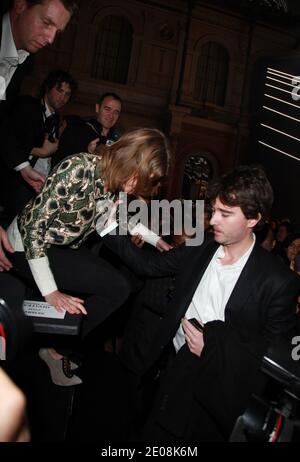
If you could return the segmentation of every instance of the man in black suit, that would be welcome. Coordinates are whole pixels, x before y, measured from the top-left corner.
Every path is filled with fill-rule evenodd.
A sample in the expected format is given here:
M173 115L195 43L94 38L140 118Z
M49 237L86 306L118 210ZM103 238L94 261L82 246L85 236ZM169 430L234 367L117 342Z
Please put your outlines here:
M0 125L1 125L15 101L18 94L22 80L30 68L30 54L34 54L45 46L53 43L57 32L61 32L65 28L71 17L75 8L75 4L73 0L14 0L13 5L9 10L5 9L5 1L2 5L0 19ZM27 168L23 172L23 176L26 181L31 183L36 188L40 188L44 179L42 175L35 170Z
M222 177L212 188L210 197L213 208L211 222L214 232L214 240L210 238L181 257L180 264L170 250L156 267L161 273L163 264L176 275L175 284L171 303L157 316L149 312L146 325L141 323L141 314L138 318L134 343L127 352L127 362L137 374L146 374L171 342L174 348L169 365L162 376L154 407L144 431L144 438L148 441L227 441L238 416L242 414L252 393L259 390L262 384L260 369L262 358L270 342L292 329L296 321L295 308L300 279L256 242L252 229L267 217L273 200L272 189L263 171L258 167L242 166ZM132 268L135 264L132 249L128 253L124 248L119 254L130 254ZM188 320L193 318L198 321L198 328Z
M53 43L57 32L61 32L66 26L75 10L76 6L73 0L14 0L9 2L1 1L0 12L0 126L18 95L21 83L30 66L29 59L30 54L34 54L47 45ZM0 276L0 294L13 294L18 284L10 274ZM34 170L30 170L27 179L38 187L44 177ZM18 290L18 301L13 297L11 308L21 310L22 290Z
M28 179L28 171L34 170L42 175L45 180L51 168L51 156L57 151L60 125L60 119L59 110L66 104L77 89L77 83L70 74L59 69L50 72L42 83L38 98L23 96L19 98L0 128L1 149L0 158L0 188L1 202L5 209L8 217L12 220L20 210L24 207L34 194L34 190L38 191L39 187Z
M0 70L1 86L2 92L0 96L0 117L2 119L18 93L20 85L25 74L29 55L37 52L45 46L53 43L57 32L61 32L65 28L71 17L75 8L75 4L73 0L14 0L13 5L8 12L0 16ZM1 12L5 13L5 1Z

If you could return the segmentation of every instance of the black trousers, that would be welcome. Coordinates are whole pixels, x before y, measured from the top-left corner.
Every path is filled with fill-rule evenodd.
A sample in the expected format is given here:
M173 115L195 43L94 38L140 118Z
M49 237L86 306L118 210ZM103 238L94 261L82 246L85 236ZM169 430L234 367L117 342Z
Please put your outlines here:
M91 252L90 250L84 247L77 249L55 246L51 246L47 252L52 272L59 290L63 292L75 294L85 294L85 301L84 305L88 314L83 317L82 339L100 324L112 313L120 307L126 300L130 292L130 287L128 282L120 272L107 262ZM24 252L15 252L12 258L14 269L14 274L28 281L33 281L33 277Z
M194 394L195 373L198 368L199 357L189 352L186 343L175 356L173 352L170 353L170 361L161 377L152 408L149 414L145 425L142 430L141 439L145 442L166 442L170 443L199 442L225 442L227 439L220 427L215 416L210 413L208 409L195 399Z

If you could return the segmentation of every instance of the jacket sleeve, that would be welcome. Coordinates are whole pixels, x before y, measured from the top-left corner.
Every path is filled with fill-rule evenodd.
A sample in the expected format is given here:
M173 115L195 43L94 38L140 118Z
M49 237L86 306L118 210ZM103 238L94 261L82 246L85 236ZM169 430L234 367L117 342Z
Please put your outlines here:
M70 155L75 154L81 152L87 152L88 144L94 139L98 136L85 124L84 120L78 117L74 120L68 123L60 138L58 150L55 154L53 158L53 165L55 165L66 157Z
M152 277L160 277L169 276L175 274L179 271L182 260L191 250L191 247L181 247L162 253L155 249L144 248L140 249L133 244L128 236L105 235L102 239L105 245L107 246L122 259L127 266L137 274L141 276Z
M13 169L24 162L28 161L31 150L39 144L43 137L43 123L41 110L37 101L30 97L25 97L19 99L14 109L1 126L1 157L2 161L8 169Z
M47 255L47 248L46 235L49 229L58 217L63 221L63 209L71 203L83 188L84 183L83 179L86 175L86 170L89 166L83 156L73 156L57 166L47 178L42 190L36 197L29 202L18 218L18 225L21 235L27 260L44 257ZM68 219L70 220L70 213Z
M281 281L281 284L277 286L276 290L273 295L268 306L266 326L265 327L265 335L269 340L273 340L278 336L290 330L295 326L296 320L296 306L297 300L300 290L300 278L293 273L291 271L289 277Z
M44 296L54 291L57 287L52 273L47 255L47 246L49 246L49 242L47 243L46 235L49 228L55 221L58 217L62 218L62 212L65 206L70 203L76 194L79 194L83 186L83 178L85 178L85 168L89 166L85 164L84 156L74 156L59 165L47 179L42 191L27 205L18 220L18 225L22 238L25 254L27 259L36 283L42 295Z

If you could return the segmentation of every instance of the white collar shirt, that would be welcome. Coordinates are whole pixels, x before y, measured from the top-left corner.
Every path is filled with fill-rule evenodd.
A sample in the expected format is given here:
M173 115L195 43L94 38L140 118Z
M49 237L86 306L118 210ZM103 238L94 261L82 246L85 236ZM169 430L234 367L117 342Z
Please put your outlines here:
M14 73L19 65L23 63L30 54L26 51L21 49L17 51L13 38L11 26L9 13L7 13L3 16L2 25L1 50L0 51L0 100L6 100L6 89L10 82L12 78Z
M253 249L255 242L255 236L253 233L253 242L247 251L242 255L238 261L230 265L223 265L220 261L225 255L224 249L222 245L218 247L200 281L185 315L186 319L196 318L201 324L205 324L210 321L218 320L225 321L225 308L227 303L241 273ZM184 333L181 324L173 340L173 342L176 352L182 347L185 342Z

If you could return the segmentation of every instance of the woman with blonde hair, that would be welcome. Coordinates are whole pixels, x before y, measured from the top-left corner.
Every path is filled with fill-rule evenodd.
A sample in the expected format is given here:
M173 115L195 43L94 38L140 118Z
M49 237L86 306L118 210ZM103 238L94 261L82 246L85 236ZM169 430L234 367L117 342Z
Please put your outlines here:
M85 314L81 336L84 337L114 311L123 304L129 294L129 287L127 282L117 270L86 248L81 246L88 236L95 230L97 222L106 222L103 218L108 209L107 202L116 200L119 192L124 192L137 197L148 199L157 193L168 174L170 154L167 140L163 133L155 129L140 128L130 131L121 137L119 141L101 151L101 157L95 154L81 153L66 158L53 169L39 194L33 198L11 224L7 231L9 239L15 251L12 257L12 262L16 274L28 279L34 280L45 301L54 306L58 311L65 310L71 314ZM79 378L66 372L70 365L66 369L66 358L48 349L43 358L49 364L57 363L50 369L53 382L62 385L71 385L81 382ZM87 294L85 300L72 294Z

